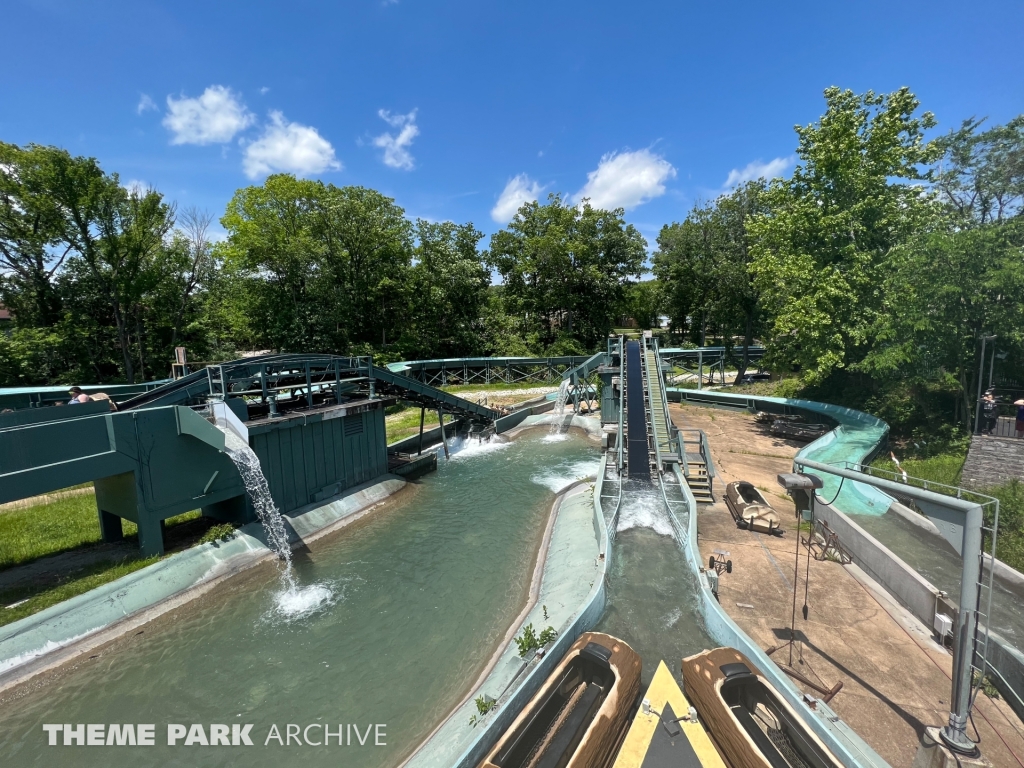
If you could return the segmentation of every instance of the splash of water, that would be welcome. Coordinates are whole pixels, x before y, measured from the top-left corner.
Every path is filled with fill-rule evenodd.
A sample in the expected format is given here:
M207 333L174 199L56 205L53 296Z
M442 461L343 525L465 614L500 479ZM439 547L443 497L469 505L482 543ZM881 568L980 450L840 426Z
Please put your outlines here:
M531 481L537 484L548 488L555 493L559 493L573 483L580 479L591 478L595 477L600 467L600 462L596 460L581 460L583 461L560 462L544 472L531 475Z
M459 438L452 443L451 450L451 460L463 460L493 453L510 447L511 443L497 437L491 437L490 441L471 438Z
M268 544L285 566L280 571L282 588L275 596L275 606L278 613L287 619L299 618L335 601L334 591L327 584L317 583L303 587L297 583L292 565L290 542L284 522L271 494L258 457L248 444L232 431L223 429L225 436L225 450L239 471L248 494L264 529Z
M623 531L635 528L647 528L661 535L674 537L674 530L666 509L664 500L658 490L650 486L633 489L624 489L623 501L619 516L617 531Z
M549 431L552 436L559 434L561 429L561 421L560 417L564 415L565 408L569 392L569 379L563 379L560 383L553 411L554 417L551 427Z

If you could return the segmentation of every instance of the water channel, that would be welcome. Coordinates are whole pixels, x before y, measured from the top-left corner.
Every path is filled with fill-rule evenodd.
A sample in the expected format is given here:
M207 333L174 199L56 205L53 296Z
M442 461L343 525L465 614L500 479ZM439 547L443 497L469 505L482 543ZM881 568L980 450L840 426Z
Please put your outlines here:
M678 680L681 658L718 645L706 633L697 610L696 579L690 570L674 536L673 527L661 493L651 484L643 483L634 488L627 487L620 511L608 576L606 610L596 629L624 639L640 654L643 660L643 681L646 685L663 659Z
M906 520L896 512L888 511L881 515L850 515L853 520L937 588L947 592L953 600L959 602L962 566L962 559L945 539ZM996 576L992 598L992 614L991 628L1020 649L1024 644L1024 589ZM982 593L982 611L986 610L987 588ZM986 567L984 577L987 586L989 573Z
M307 599L295 600L283 593L277 562L269 562L233 578L210 594L152 623L98 655L0 704L0 765L164 766L277 765L300 758L309 766L343 764L351 768L396 765L453 708L483 669L526 599L534 559L554 495L578 478L597 474L599 454L593 443L575 434L551 436L536 428L507 443L472 444L439 464L438 471L407 487L367 518L293 555L295 578ZM252 739L260 745L274 723L284 736L287 724L386 724L386 747L361 746L275 747L243 750L198 746L166 747L167 723L253 724ZM112 747L47 747L43 723L156 723L156 746L132 749Z

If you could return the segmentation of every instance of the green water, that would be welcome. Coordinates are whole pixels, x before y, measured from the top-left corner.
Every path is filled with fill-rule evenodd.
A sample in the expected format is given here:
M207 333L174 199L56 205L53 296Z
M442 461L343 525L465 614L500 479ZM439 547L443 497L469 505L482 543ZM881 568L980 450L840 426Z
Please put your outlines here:
M597 629L625 640L643 658L643 684L649 683L661 659L679 679L681 658L718 645L707 636L697 610L696 582L673 535L673 528L661 494L652 486L631 488L626 486L607 580L606 609Z
M554 441L542 430L532 430L509 444L465 450L360 522L296 555L294 569L303 594L284 598L275 564L257 567L101 653L16 699L0 702L0 765L122 766L321 765L354 767L396 765L450 712L482 670L526 599L535 555L555 492L598 469L599 452L580 436ZM156 747L48 747L43 723L155 723ZM367 723L386 723L386 746L336 746L262 746L274 723L285 738L288 725L355 723L365 733ZM168 724L252 724L253 747L166 746ZM310 740L321 740L322 730L314 727Z

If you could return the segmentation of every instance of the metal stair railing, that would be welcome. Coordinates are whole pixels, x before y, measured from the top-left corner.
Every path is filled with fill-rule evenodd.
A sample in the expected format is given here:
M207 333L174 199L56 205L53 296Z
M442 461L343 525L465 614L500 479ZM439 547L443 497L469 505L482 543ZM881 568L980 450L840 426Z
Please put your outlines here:
M625 440L624 422L625 362L624 336L619 336L619 357L620 361L619 382L618 430L617 445L617 462L616 466L620 479L623 472L623 451Z
M662 472L662 463L654 419L654 413L653 401L650 395L650 386L649 367L647 364L647 348L646 339L641 336L641 353L640 357L643 376L645 395L645 402L647 410L649 426L649 435L653 438L649 442L653 443L657 472Z

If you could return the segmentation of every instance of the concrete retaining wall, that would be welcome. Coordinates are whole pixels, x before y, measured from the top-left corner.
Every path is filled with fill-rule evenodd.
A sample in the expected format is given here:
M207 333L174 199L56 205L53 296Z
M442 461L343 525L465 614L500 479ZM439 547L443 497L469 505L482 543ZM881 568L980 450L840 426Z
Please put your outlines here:
M855 563L873 579L880 584L916 617L928 626L932 627L938 595L940 591L850 518L832 506L816 500L814 507L816 516L826 522L837 534L841 543L852 555Z

